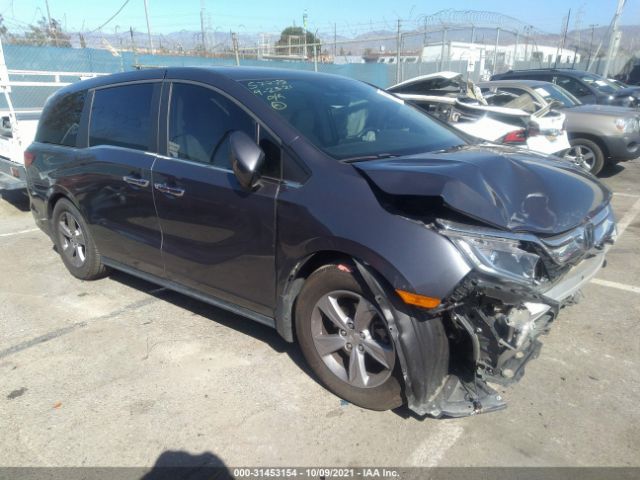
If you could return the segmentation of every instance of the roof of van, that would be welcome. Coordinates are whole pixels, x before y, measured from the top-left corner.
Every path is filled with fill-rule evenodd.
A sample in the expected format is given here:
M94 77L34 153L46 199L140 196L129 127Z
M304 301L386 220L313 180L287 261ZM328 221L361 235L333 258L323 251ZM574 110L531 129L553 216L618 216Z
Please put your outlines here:
M167 68L152 68L106 75L78 81L58 91L68 93L79 90L98 87L113 84L136 81L169 78L175 75L182 78L191 73L200 80L204 74L227 78L234 81L270 79L295 79L299 78L319 80L328 77L336 77L336 75L303 70L260 67L171 67Z

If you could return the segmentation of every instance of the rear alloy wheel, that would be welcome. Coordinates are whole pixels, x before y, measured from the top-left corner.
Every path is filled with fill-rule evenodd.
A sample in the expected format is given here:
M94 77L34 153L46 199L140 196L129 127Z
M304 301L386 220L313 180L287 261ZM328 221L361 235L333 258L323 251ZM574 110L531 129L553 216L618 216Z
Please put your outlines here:
M61 199L56 203L52 217L52 221L56 248L69 272L76 277L85 280L90 280L102 277L107 273L106 267L102 264L100 255L85 222L77 208L67 199Z
M310 367L327 388L342 398L362 407L377 410L386 410L398 407L403 404L401 373L394 343L383 315L370 296L349 271L336 265L326 265L309 276L296 302L295 316L296 334L301 349Z
M65 256L67 261L77 268L81 268L86 260L86 241L82 230L76 218L66 210L61 215L58 221L58 231L60 243L62 251L61 254Z
M578 138L570 141L571 147L565 156L567 158L594 175L598 174L602 169L604 165L604 155L601 148L594 142L588 139Z

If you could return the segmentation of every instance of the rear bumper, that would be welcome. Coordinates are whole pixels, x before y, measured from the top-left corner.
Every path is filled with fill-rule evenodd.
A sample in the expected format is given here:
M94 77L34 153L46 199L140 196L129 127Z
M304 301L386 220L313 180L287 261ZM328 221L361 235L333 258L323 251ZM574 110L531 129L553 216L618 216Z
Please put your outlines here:
M26 188L26 172L24 166L3 157L0 157L0 190L14 190Z

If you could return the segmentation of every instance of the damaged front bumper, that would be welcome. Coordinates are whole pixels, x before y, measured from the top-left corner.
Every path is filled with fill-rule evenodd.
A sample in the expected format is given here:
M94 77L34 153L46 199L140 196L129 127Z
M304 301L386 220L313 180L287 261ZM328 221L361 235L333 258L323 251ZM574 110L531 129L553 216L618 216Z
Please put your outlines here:
M530 286L474 271L461 283L452 296L446 309L442 314L451 320L452 341L457 344L460 363L453 369L451 377L437 397L429 403L416 406L422 414L436 416L461 416L497 410L507 407L504 400L489 384L508 385L518 381L524 374L525 364L538 356L542 346L539 336L548 332L552 323L557 317L561 308L577 302L581 293L581 288L589 282L606 263L605 256L616 236L615 223L612 219L598 239L598 243L582 260L560 276L557 280L542 287Z
M458 298L454 307L446 313L457 331L466 333L458 338L459 363L439 394L430 402L413 406L415 411L437 417L444 416L457 417L498 410L506 407L505 401L489 384L509 385L521 379L526 365L529 361L538 357L542 346L538 336L546 333L562 308L576 302L582 287L590 281L605 264L606 248L577 264L557 282L544 290L540 291L476 274L471 274L457 291L465 298Z
M596 216L574 231L553 238L535 239L537 246L546 251L539 256L546 262L544 269L549 275L545 281L524 282L512 275L505 275L480 265L471 271L437 309L410 312L385 300L384 290L376 279L363 265L358 265L359 271L379 302L395 341L405 381L405 392L409 408L420 415L459 417L498 410L506 407L502 397L492 388L491 384L507 385L517 381L523 376L526 364L538 356L542 345L538 338L548 330L562 308L575 302L579 296L581 288L593 278L605 263L605 256L616 236L615 218L608 205ZM429 362L423 352L428 344L430 321L441 320L445 327L450 359L445 375L441 367ZM518 254L522 249L513 249ZM529 248L523 243L521 248Z

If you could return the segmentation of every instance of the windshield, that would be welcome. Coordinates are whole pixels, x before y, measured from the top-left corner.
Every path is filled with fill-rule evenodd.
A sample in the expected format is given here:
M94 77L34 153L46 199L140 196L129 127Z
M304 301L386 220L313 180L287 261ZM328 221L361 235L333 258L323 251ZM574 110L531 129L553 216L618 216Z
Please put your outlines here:
M561 103L566 107L571 107L582 104L581 102L566 90L553 84L549 84L542 87L537 87L533 90L540 95L547 103L551 103L555 100Z
M263 100L318 148L334 158L342 160L405 155L453 148L467 143L463 138L423 113L384 91L356 81L345 79L284 79L246 80L240 82L255 95Z
M610 94L614 93L621 88L605 79L595 75L585 75L581 77L583 82L592 87L603 93Z

